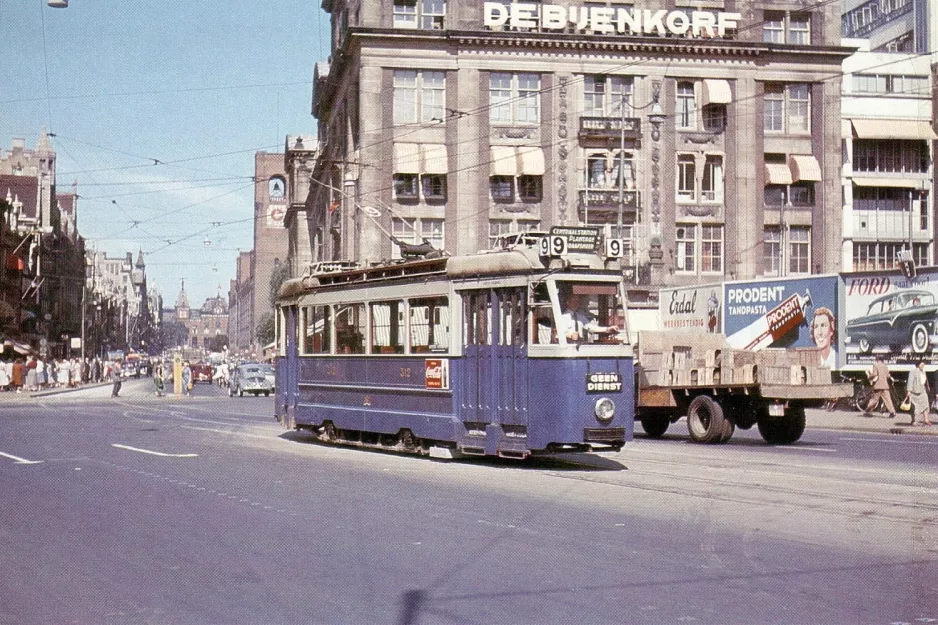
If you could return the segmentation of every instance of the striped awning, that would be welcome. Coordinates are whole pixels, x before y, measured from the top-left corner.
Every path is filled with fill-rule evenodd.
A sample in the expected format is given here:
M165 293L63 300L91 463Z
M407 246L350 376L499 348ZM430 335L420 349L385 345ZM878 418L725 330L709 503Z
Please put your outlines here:
M791 170L787 164L781 163L765 163L765 184L782 185L793 184L793 179Z
M495 176L516 176L518 173L518 161L516 148L513 146L491 146L490 151L490 156L491 160L490 167L490 175Z
M519 171L519 175L542 176L546 173L544 152L541 147L533 146L517 147L517 152Z
M918 140L934 140L938 138L930 122L925 120L868 119L851 119L854 132L857 138L864 139L895 139Z
M920 189L927 189L927 182L923 180L911 178L866 177L854 177L852 180L853 184L860 187L882 187L897 188Z
M415 143L394 143L394 173L403 174L419 174L421 167L421 160L420 145Z
M448 173L448 153L446 144L421 144L422 166L422 173L431 174L444 174Z
M732 94L728 80L716 79L705 79L703 82L702 104L705 106L711 104L728 104L732 102Z
M817 159L812 155L789 155L789 166L791 173L793 182L804 181L822 181L821 169Z

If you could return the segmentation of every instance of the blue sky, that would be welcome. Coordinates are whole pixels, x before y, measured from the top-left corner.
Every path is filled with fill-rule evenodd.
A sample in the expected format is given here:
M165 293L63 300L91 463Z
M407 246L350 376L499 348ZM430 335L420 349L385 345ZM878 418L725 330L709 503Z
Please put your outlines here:
M56 135L52 140L57 156L57 186L61 192L78 180L80 232L92 246L114 256L143 249L150 285L159 289L170 306L184 277L191 305L199 305L219 290L226 298L238 251L253 248L253 175L255 151L281 152L287 134L315 134L315 120L310 113L313 65L329 56L329 21L316 0L250 0L162 2L103 2L99 0L70 0L68 9L49 8L46 0L0 0L0 146L8 152L14 137L24 138L32 149L44 127Z

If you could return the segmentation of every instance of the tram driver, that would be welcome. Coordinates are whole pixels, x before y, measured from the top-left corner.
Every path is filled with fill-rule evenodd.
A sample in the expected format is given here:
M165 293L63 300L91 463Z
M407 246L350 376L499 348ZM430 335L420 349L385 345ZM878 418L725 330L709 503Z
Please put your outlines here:
M567 341L572 343L589 342L589 334L600 335L598 334L613 335L621 331L615 326L604 326L599 324L593 315L587 310L583 296L570 291L564 301L564 312L560 315L559 326L561 333L566 337Z

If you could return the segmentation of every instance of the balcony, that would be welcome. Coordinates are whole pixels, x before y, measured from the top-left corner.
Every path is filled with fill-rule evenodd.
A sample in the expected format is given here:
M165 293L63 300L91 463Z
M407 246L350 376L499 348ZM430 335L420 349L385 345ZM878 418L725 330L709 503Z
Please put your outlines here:
M597 218L618 216L619 206L619 189L580 189L578 193L578 205L581 216L585 215L587 208L592 221ZM641 207L641 197L638 191L628 189L623 191L623 200L622 207L625 215L634 215ZM633 219L628 219L625 223L631 223Z
M621 141L623 137L629 142L638 142L641 138L641 120L637 118L605 117L589 117L585 116L580 118L580 126L578 136L579 141L602 140L614 140Z

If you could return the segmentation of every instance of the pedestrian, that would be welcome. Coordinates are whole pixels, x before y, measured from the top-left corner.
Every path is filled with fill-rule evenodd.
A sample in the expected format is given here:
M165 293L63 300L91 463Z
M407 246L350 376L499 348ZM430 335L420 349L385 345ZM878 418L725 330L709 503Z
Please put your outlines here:
M192 372L189 361L185 361L183 365L182 374L181 373L184 394L187 396L191 396L192 386L193 388L192 377Z
M164 384L162 364L158 362L154 365L153 374L153 379L156 390L156 396L162 397L165 388Z
M887 418L895 418L895 407L891 395L890 386L894 381L881 355L877 355L874 363L872 367L867 373L868 378L873 387L874 392L866 408L864 416L872 416L872 412L877 408L881 399L889 413Z
M920 361L916 367L910 372L907 386L908 396L911 400L911 408L912 414L911 425L933 425L928 417L929 411L929 403L927 389L928 385L924 361Z
M91 378L92 382L99 382L101 374L101 364L98 358L95 357L91 365Z
M9 363L7 362L0 361L0 391L7 391L11 381L9 373Z
M36 372L37 378L37 387L41 390L45 388L47 380L47 368L46 364L40 356L37 360Z
M121 372L121 364L119 360L115 360L111 366L110 373L113 384L112 391L112 397L119 397L119 393L122 385Z

